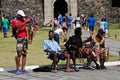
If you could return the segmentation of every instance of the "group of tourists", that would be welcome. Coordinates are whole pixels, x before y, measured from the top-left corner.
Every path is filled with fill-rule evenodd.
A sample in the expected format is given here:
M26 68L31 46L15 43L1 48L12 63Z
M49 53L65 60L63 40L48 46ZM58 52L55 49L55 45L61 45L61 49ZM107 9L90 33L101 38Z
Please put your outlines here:
M91 36L93 35L95 24L99 23L98 24L100 25L98 25L100 29L102 29L105 33L107 38L108 34L108 25L109 27L108 22L106 19L107 18L102 18L101 21L99 21L97 22L93 15L89 15L91 16L87 18L88 25L89 29L89 32Z
M54 39L54 31L52 31L50 30L48 34L49 35L49 39L48 40L44 40L44 51L49 53L48 54L49 56L53 56L53 62L54 66L53 68L53 72L57 72L57 60L58 60L57 58L63 57L67 59L66 64L66 72L80 71L79 70L79 68L77 68L76 63L76 59L79 58L87 58L87 64L86 68L88 68L95 69L92 65L91 67L90 65L92 61L96 64L96 69L101 69L106 69L105 65L104 64L106 60L107 55L105 46L104 42L105 44L104 36L105 32L101 29L99 29L97 34L93 36L91 36L87 39L86 40L82 40L81 35L82 35L82 31L80 27L79 27L75 29L75 32L74 30L75 35L71 36L67 41L65 44L65 49L63 49L61 50L60 46ZM90 43L91 46L89 48L83 47L85 42L86 44L87 42L91 42ZM69 64L70 66L70 59L72 59L74 67L74 69L70 69ZM97 61L100 61L100 65L99 65Z
M57 62L58 58L62 57L62 58L66 59L66 72L68 72L79 71L79 70L76 66L76 59L79 58L87 58L87 64L86 68L91 67L90 65L92 61L96 64L96 69L106 69L106 67L104 65L106 58L105 54L106 56L105 50L106 50L105 46L105 42L104 35L106 31L107 33L108 24L106 21L106 19L102 20L101 20L100 24L100 28L98 31L97 35L93 35L93 32L96 20L92 15L88 18L87 18L82 14L81 16L77 15L77 18L76 16L74 22L71 13L66 13L63 18L62 14L59 14L58 18L55 18L54 21L54 30L50 30L48 34L49 37L48 40L44 40L44 51L48 53L49 56L53 56L53 68L52 72L57 72ZM38 30L38 26L34 19L30 17L26 17L26 15L23 10L18 10L16 14L15 18L12 19L11 22L13 30L13 35L16 39L17 43L16 46L17 56L15 56L16 68L16 74L27 73L29 72L25 69L26 59L26 58L28 51L27 52L28 47L28 43L30 40L30 44L34 35L34 31ZM6 20L6 16L4 16L2 17L2 21L4 37L7 37L8 27L9 22L7 18ZM88 28L90 32L90 36L88 39L84 40L82 40L82 31L83 27L86 28ZM64 45L65 49L61 49L60 44L60 34L62 34ZM30 33L27 33L26 26L26 24L31 24L31 26L29 29ZM70 67L70 59L72 59L74 67L72 70ZM75 29L74 31L74 35L68 37L68 33L69 35L71 33L71 29ZM88 48L85 47L85 44L89 41L91 46ZM22 65L21 70L20 67L20 61L22 61ZM100 65L96 62L99 61L100 61ZM104 20L104 30L103 27L103 22ZM88 23L88 27L85 26L87 26L86 23ZM75 26L75 27L72 26L76 25ZM81 20L82 18L82 22ZM21 59L22 56L22 60ZM93 67L92 68L93 70Z
M108 37L108 20L107 22L106 18L102 18L100 22L99 21L100 26L100 30L101 29L106 33L105 37Z
M94 27L97 21L96 20L92 14L87 19L82 13L81 18L78 14L77 17L75 19L74 23L73 20L71 13L69 15L67 12L63 18L61 14L59 14L58 18L55 18L54 22L55 26L55 30L51 31L49 31L48 36L49 34L49 38L48 40L44 40L44 50L46 53L47 51L49 56L53 56L53 63L54 65L53 72L57 72L57 58L61 58L61 56L63 56L67 59L66 66L66 71L68 72L79 71L79 70L76 66L76 59L79 58L87 58L87 63L86 68L88 68L95 69L95 67L89 65L93 62L96 64L96 69L107 69L106 68L104 64L106 60L107 56L108 58L108 53L106 51L109 49L105 47L105 33L107 33L108 25L108 23L105 18L104 21L104 29L100 26L96 35L94 35ZM83 41L81 37L82 33L82 29L85 29L88 28L90 35L90 37L88 39L84 40ZM60 33L62 33L62 36L66 39L64 44L65 48L64 50L61 50L60 45ZM75 29L74 31L74 35L68 37L64 34L70 34L70 29ZM74 67L74 69L70 69L69 64L70 66L70 59L72 59ZM90 46L88 47L87 47L84 45L88 42L90 42ZM75 27L73 27L73 25L75 22ZM101 25L101 21L99 24ZM99 63L97 62L98 60L99 62ZM83 19L82 21L80 20ZM81 26L82 24L82 28Z

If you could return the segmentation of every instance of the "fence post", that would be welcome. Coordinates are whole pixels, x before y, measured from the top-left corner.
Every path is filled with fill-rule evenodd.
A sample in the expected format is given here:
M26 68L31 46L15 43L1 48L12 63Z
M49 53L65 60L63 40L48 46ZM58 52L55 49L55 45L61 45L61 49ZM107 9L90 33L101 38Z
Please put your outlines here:
M118 51L119 55L119 61L120 59L120 51Z
M115 39L117 39L117 34L115 34Z

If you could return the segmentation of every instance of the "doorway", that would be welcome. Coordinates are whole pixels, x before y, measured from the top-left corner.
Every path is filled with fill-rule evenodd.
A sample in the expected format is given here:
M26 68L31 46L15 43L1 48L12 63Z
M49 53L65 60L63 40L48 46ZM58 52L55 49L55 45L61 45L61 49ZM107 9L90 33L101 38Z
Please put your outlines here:
M56 0L54 4L54 18L57 18L59 14L63 14L61 15L64 16L66 12L67 14L68 10L68 5L66 1L64 0Z

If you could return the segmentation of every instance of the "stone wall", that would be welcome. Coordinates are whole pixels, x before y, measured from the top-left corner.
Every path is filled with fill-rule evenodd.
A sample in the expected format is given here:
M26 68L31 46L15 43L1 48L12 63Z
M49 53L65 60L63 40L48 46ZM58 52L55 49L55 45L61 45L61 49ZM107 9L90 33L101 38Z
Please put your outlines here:
M39 24L39 25L43 25L44 19L44 12L43 8L44 10L43 6L43 2L42 1L44 0L1 0L2 7L2 11L4 15L5 14L9 16L11 18L15 16L16 15L16 11L20 9L24 10L24 11L29 18L30 15L35 16L36 20Z
M99 20L103 17L107 18L107 21L108 19L110 23L113 22L111 23L116 22L118 22L120 15L120 8L112 7L111 1L113 0L71 0L72 2L77 1L77 13L82 14L82 13L86 15L88 18L89 14L93 13L94 15L97 19L98 20ZM21 9L25 11L25 13L29 16L31 15L36 17L36 19L39 24L39 25L43 25L45 20L44 20L46 16L45 17L44 10L45 10L44 3L45 0L1 0L2 7L2 11L4 15L5 14L9 16L11 18L15 16L17 14L15 14L17 10ZM51 5L49 2L47 5ZM66 0L67 2L70 0ZM73 10L72 8L71 10Z
M108 21L109 19L110 24L112 22L113 23L118 22L120 15L120 8L112 7L112 0L78 0L78 13L81 14L86 14L84 15L89 16L92 12L94 15L94 17L96 17L98 21L102 19L101 18L105 17L105 19L106 17Z

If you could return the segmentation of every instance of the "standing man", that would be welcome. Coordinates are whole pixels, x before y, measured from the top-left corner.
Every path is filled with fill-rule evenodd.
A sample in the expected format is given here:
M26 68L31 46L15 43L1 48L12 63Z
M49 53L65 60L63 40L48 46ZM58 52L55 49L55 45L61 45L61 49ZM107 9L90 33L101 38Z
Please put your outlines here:
M9 22L6 16L4 16L4 19L2 21L2 25L3 33L3 37L5 38L9 37L7 35L9 26Z
M75 24L76 28L82 26L80 24L80 20L81 20L79 15L78 13L76 18L75 16Z
M72 14L71 13L68 15L66 15L67 27L68 29L72 27Z
M63 20L63 16L60 14L59 13L58 20L60 25L62 26Z
M70 33L72 28L72 14L70 12L69 15L66 15L66 19L68 32L68 37Z
M27 52L25 48L27 48L27 35L26 28L26 24L30 22L30 19L25 19L24 17L26 16L23 10L18 10L17 13L16 20L13 21L12 24L14 27L15 29L16 27L16 32L17 46L16 44L17 55L15 61L16 59L16 74L24 73L22 74L27 73L29 72L26 70L25 69L26 59L27 53L26 55ZM22 66L20 70L20 60L22 56Z
M94 35L93 34L95 24L96 20L92 14L91 15L87 20L89 29L90 36Z

